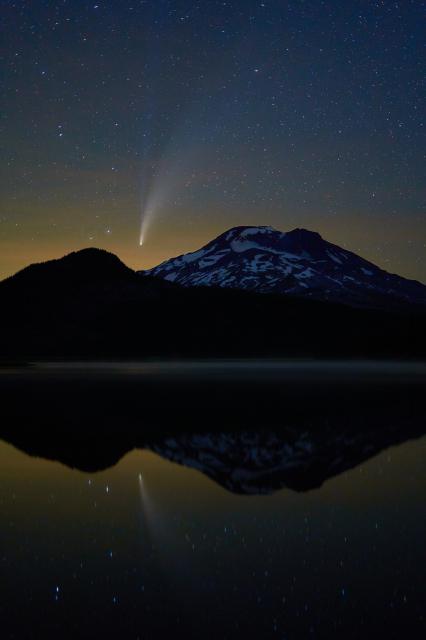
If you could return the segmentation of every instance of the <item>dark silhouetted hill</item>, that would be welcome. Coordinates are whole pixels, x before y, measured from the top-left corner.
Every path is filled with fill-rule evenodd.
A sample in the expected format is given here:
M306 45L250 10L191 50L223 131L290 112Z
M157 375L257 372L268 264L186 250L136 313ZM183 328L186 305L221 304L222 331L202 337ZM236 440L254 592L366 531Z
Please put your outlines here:
M285 294L269 294L215 287L187 287L153 276L142 276L127 267L114 255L98 249L85 249L56 260L30 266L0 283L0 355L2 359L21 357L30 358L177 357L246 356L299 357L421 357L426 354L425 315L418 306L407 304L395 311L356 308L330 301L322 301Z

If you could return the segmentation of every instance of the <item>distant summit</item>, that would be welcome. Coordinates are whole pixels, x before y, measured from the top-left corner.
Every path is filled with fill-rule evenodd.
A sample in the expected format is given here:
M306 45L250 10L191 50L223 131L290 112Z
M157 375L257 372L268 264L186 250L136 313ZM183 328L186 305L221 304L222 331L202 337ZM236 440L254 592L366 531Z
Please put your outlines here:
M36 286L40 284L44 287L50 282L57 282L63 286L75 284L126 279L134 273L131 269L126 266L117 256L103 249L91 248L87 248L68 254L61 258L39 263L32 264L3 281L2 286L8 285L19 286L28 286L32 283Z
M255 291L261 293L285 294L364 307L394 308L408 303L426 305L426 285L389 273L357 255L323 239L319 233L300 228L285 233L268 226L238 226L226 231L197 251L173 258L144 273L186 286L212 286Z

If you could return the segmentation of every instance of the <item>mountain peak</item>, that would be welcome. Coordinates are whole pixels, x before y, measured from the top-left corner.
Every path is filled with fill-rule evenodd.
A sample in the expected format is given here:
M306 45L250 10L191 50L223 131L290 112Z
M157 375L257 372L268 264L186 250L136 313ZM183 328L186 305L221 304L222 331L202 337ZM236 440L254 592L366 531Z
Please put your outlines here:
M104 249L93 247L88 247L70 253L55 261L50 261L50 263L56 262L71 263L89 268L96 268L101 265L104 267L108 266L117 268L121 270L131 270L114 254Z
M122 279L130 276L135 273L129 268L114 254L103 249L91 247L69 253L60 258L32 264L2 282L19 282L28 285L31 281L35 284L39 282L41 276L48 281L62 283L98 281L116 279Z
M264 250L270 247L273 249L283 243L302 243L307 246L324 241L319 233L302 228L297 228L288 232L282 232L271 226L260 226L239 226L233 227L221 234L206 246L210 246L215 243L252 243L259 244ZM240 251L243 247L240 246L232 247L234 251ZM253 248L253 246L246 245L247 248Z
M314 238L322 240L321 235L317 232L302 227L298 227L288 232L283 232L270 225L242 225L238 226L232 227L218 236L219 237L225 237L229 239L238 235L248 236L260 234L261 235L272 236L276 235L281 237L284 236L307 238Z
M308 240L308 239L323 240L322 236L317 232L313 231L303 228L296 228L290 231L285 234L290 237L295 237Z
M317 232L298 227L288 232L282 232L270 226L238 226L227 230L199 250L168 260L145 273L187 286L213 286L256 291L260 293L286 294L344 303L356 306L378 307L399 306L408 302L426 305L426 287L418 282L408 280L387 272L359 256L327 241Z
M277 231L277 230L270 226L241 225L239 226L231 227L226 231L220 234L215 240L223 239L229 241L238 237L247 237L253 235L271 235L275 233L281 233Z

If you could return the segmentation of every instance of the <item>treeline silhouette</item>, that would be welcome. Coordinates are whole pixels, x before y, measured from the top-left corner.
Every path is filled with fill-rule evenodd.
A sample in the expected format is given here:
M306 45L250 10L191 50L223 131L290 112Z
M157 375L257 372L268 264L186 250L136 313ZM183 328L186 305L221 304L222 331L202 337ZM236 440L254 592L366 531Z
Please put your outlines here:
M140 275L128 268L114 255L99 249L87 249L67 255L61 259L30 266L0 283L0 358L93 358L116 357L132 358L151 357L359 357L420 358L426 355L425 313L414 307L397 311L352 308L348 306L280 295L268 295L216 288L185 288L154 277Z

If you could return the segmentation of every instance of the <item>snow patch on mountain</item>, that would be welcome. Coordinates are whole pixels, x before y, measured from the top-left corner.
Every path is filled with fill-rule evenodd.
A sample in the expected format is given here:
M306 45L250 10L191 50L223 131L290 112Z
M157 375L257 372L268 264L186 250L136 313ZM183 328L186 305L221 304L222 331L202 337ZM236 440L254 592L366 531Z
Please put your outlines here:
M156 276L186 286L213 286L237 288L265 293L288 294L339 302L352 305L378 307L409 302L426 305L426 285L385 272L372 263L353 253L326 241L317 233L301 228L285 233L268 226L254 227L235 227L222 234L199 250L173 258L141 274Z

